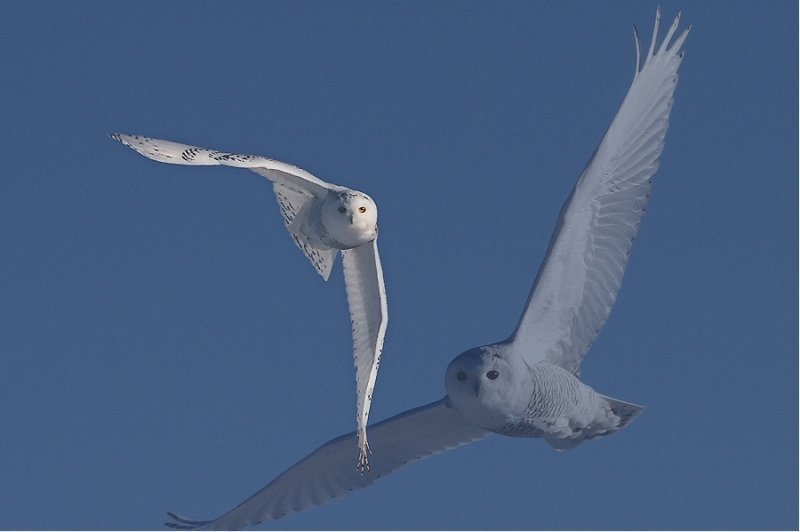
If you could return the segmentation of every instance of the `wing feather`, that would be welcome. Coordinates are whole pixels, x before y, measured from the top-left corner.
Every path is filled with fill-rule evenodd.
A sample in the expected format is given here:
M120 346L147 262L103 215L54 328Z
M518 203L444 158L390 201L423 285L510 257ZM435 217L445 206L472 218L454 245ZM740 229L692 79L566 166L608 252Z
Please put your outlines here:
M302 223L292 224L296 221L301 222L304 218L305 209L313 200L324 198L328 191L343 188L323 181L304 170L290 164L259 156L230 153L137 135L128 135L115 133L110 136L145 157L160 162L171 164L199 166L218 165L248 169L266 178L272 182L277 201L287 229L297 245L324 279L328 279L338 251L331 249L311 240L301 229Z
M303 231L303 226L302 222L314 198L307 192L299 190L277 183L273 183L273 189L286 227L296 244L305 255L324 280L328 280L338 252L337 249L324 247L310 239Z
M514 350L531 362L547 360L578 374L581 361L608 317L619 290L633 242L650 195L651 178L657 171L669 122L678 69L684 56L681 47L689 33L689 27L669 45L678 27L680 15L675 19L661 45L656 48L661 15L658 9L652 40L644 62L640 65L640 48L636 31L637 68L633 82L617 114L562 209L545 259L539 271L524 312L515 331L508 340Z
M176 529L233 530L275 519L326 503L333 499L347 495L351 491L368 486L378 479L405 465L480 439L488 435L486 431L468 423L457 413L448 407L444 399L408 411L370 427L372 446L376 450L370 471L361 474L352 467L354 445L358 435L354 432L329 441L277 477L272 482L231 511L212 521L196 521L169 512L173 521L165 524Z
M382 269L376 240L355 248L342 251L345 282L352 326L357 386L357 416L360 454L358 464L361 469L368 468L368 448L366 428L388 320L387 302Z
M326 191L337 187L314 176L310 173L293 165L256 155L230 153L137 135L130 135L115 133L110 136L143 156L159 162L170 164L202 166L217 165L249 169L265 177L271 181L300 188L321 196Z

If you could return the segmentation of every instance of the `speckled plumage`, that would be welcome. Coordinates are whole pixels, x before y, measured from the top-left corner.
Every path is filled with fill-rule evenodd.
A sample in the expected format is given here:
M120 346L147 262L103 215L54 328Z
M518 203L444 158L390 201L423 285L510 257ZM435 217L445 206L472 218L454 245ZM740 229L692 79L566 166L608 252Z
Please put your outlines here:
M246 168L270 179L285 226L294 241L322 277L328 279L338 253L342 252L345 281L352 325L357 387L357 424L359 433L357 467L362 471L369 468L369 448L366 430L388 317L385 288L377 246L377 207L372 199L362 192L326 182L295 166L261 156L229 153L136 135L111 134L111 137L146 157L164 163L186 165L219 165Z

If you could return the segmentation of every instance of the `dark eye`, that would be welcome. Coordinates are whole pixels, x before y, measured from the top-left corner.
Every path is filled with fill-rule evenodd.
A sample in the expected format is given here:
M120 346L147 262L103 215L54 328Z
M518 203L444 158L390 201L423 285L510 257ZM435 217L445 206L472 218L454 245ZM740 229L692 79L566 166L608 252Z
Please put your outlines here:
M491 380L492 380L496 379L499 375L498 371L492 370L488 372L487 371L486 376Z
M467 380L468 376L466 372L461 371L459 372L458 372L456 376L459 381L463 381Z
M343 213L345 213L347 209L345 207L341 206L338 208L338 212Z
M361 206L363 207L359 207L358 211L361 213L365 213L367 209L365 208L367 207Z

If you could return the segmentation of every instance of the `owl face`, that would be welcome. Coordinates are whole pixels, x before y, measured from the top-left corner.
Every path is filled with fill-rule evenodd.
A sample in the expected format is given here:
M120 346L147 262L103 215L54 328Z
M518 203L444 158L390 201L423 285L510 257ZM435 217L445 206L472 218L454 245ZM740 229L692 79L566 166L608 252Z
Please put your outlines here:
M446 371L445 383L451 406L472 423L488 430L499 430L506 424L510 404L515 402L520 393L519 373L514 370L500 349L496 346L471 349L461 354L450 363Z
M377 207L374 201L366 194L354 191L347 191L329 195L326 199L321 212L322 222L330 237L342 245L342 249L347 249L359 246L375 239L377 235Z

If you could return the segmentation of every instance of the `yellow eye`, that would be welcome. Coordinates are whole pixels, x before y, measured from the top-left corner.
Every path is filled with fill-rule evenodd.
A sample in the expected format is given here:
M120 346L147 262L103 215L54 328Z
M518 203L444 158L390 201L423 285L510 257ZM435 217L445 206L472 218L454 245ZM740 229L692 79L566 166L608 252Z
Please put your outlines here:
M358 208L358 211L361 213L365 213L367 209L363 206L362 206Z

